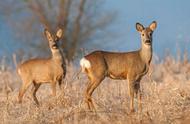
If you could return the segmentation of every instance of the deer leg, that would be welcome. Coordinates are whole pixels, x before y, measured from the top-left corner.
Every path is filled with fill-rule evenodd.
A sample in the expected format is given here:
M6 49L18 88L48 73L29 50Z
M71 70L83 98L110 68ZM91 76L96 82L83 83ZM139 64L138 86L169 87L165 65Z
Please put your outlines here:
M60 78L58 81L59 87L61 90L61 86L63 82L64 84L63 79L63 78Z
M138 109L140 113L142 110L141 97L142 97L141 94L142 96L140 88L140 82L139 81L135 83L134 87L135 93L137 97L138 101Z
M91 98L89 97L88 93L92 84L91 82L88 82L88 84L85 94L85 101L87 104L89 110L93 110L92 109L89 102Z
M22 101L23 96L26 91L30 85L31 84L31 80L30 82L23 82L22 86L19 92L18 98L18 102L21 103Z
M142 111L142 93L140 88L140 84L139 83L138 90L138 95L137 93L138 101L138 107L140 114Z
M52 96L56 96L56 83L54 81L51 85L52 89Z
M37 100L36 93L39 88L41 84L33 83L34 84L33 93L33 98L36 104L39 105L38 98Z
M87 96L89 104L90 104L90 108L95 110L96 112L96 110L91 97L92 95L92 94L97 87L101 82L103 80L97 80L93 81L93 82L89 88L88 93L87 91Z
M128 93L130 97L130 111L131 113L135 112L134 107L134 82L133 81L129 81L128 84Z

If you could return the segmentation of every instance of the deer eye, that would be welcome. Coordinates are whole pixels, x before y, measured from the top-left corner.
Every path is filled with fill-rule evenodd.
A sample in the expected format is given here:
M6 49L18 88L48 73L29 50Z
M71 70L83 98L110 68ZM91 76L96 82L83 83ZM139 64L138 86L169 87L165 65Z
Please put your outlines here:
M144 36L144 34L141 35Z
M150 36L152 36L152 33L149 33Z

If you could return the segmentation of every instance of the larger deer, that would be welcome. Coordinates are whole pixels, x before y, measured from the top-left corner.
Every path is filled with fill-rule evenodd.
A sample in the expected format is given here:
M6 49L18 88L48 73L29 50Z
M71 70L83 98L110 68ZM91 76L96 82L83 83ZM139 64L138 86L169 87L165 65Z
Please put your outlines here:
M85 100L90 110L95 109L91 96L93 92L106 76L113 79L117 79L121 80L126 79L128 80L128 93L130 97L130 111L133 112L135 111L134 106L134 97L135 93L138 98L138 107L141 111L142 108L141 103L141 99L140 82L142 77L148 72L150 63L152 58L152 35L154 30L156 29L157 25L156 21L154 21L149 25L150 26L145 28L144 26L139 23L136 23L136 30L140 33L141 37L141 47L139 50L130 52L125 52L121 53L117 52L99 51L95 51L83 57L80 62L81 67L83 72L87 74L89 81L85 94Z
M49 43L49 46L51 50L52 55L50 58L44 59L37 59L39 58L28 60L23 63L17 68L18 74L19 74L21 78L23 83L21 88L19 92L18 98L19 102L22 102L22 98L24 94L30 85L33 83L33 98L37 105L39 105L39 103L36 97L36 93L42 83L50 83L52 87L52 95L55 96L56 94L56 82L58 82L60 86L62 82L62 80L66 74L66 68L64 59L62 55L59 47L58 44L59 39L61 38L63 34L63 30L62 29L58 29L55 35L51 33L46 29L44 30L45 36L46 36Z

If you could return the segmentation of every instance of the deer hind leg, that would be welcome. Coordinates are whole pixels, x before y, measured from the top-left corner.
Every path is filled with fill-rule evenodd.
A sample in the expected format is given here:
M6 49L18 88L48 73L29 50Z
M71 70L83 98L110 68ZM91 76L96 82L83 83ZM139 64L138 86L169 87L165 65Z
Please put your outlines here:
M33 85L34 83L33 94L33 98L36 104L39 105L39 102L36 96L36 93L39 88L41 84L38 84L34 82Z
M91 82L88 82L88 84L85 94L85 101L87 105L89 110L93 110L92 109L89 102L91 99L88 95L88 93L92 84Z
M91 80L91 82L88 86L86 92L86 98L87 104L90 110L95 110L96 111L94 104L91 97L92 95L92 94L97 87L101 82L103 79L97 79L95 80Z
M21 88L19 92L18 98L18 102L21 103L22 101L23 96L26 91L32 82L33 81L23 81L22 87Z

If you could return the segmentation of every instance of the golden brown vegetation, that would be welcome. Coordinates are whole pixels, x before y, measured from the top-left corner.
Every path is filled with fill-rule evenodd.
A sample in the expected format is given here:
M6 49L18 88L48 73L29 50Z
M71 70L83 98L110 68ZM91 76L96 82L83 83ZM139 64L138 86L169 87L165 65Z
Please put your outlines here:
M17 98L18 92L21 82L14 69L9 66L1 65L0 78L0 123L7 124L7 123L16 124L28 123L35 124L46 123L51 124L55 123L60 124L100 124L108 123L119 124L132 124L141 123L156 124L160 123L164 124L173 123L179 124L184 123L188 123L190 119L189 115L190 113L190 63L187 61L183 62L179 62L169 56L164 59L164 61L157 64L152 64L150 75L144 77L141 83L142 85L143 97L142 101L143 109L141 114L136 113L132 114L129 114L129 99L127 93L127 81L115 81L108 79L104 80L94 93L93 96L96 102L97 113L89 112L83 101L83 97L87 81L85 74L80 74L78 80L75 75L78 69L72 65L68 67L68 72L66 78L66 82L58 92L57 97L50 97L50 86L45 85L41 87L37 94L40 104L39 109L35 104L32 98L31 92L27 91L24 97L22 105L17 103Z

